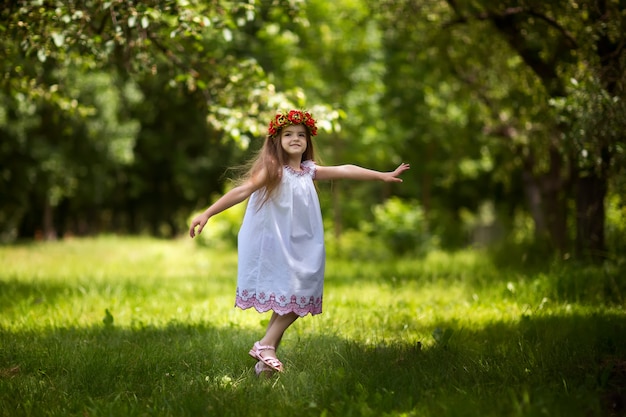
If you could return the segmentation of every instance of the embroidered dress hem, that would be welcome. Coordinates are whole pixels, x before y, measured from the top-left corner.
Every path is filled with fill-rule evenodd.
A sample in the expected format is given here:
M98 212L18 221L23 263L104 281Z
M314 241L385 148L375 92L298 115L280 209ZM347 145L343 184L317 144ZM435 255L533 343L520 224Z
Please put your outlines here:
M297 314L298 316L303 317L308 314L315 315L322 313L322 301L321 297L316 300L312 297L308 300L302 296L299 303L296 296L292 296L290 302L278 302L272 294L269 299L261 301L257 299L255 295L244 299L241 295L237 295L236 299L235 306L243 310L251 308L255 308L260 314L271 310L280 315L284 315L292 312Z

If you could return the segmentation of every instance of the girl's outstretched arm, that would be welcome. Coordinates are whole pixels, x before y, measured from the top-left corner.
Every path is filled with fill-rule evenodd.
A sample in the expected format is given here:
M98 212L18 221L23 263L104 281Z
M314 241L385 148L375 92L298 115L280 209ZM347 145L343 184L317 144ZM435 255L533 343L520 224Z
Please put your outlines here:
M326 166L317 166L315 179L320 180L346 179L363 180L375 180L387 182L402 182L402 179L398 177L405 171L410 169L410 165L402 162L394 171L386 172L382 172L361 167L354 165Z
M209 218L235 205L240 203L246 199L255 191L263 185L266 175L265 171L261 171L238 186L232 189L226 193L202 213L198 215L192 220L189 231L189 234L192 238L201 233ZM196 227L198 228L196 233Z

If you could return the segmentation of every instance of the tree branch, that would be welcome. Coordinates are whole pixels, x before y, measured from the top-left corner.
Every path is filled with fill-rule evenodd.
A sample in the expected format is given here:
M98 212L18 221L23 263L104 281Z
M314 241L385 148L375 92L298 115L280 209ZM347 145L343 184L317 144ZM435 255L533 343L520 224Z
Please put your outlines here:
M558 24L555 19L550 17L531 9L527 10L522 10L522 14L524 12L529 14L534 17L538 18L546 22L550 26L556 29L563 37L567 42L567 46L571 49L578 49L578 44L573 36L562 26Z
M469 18L466 16L461 15L455 0L448 0L447 2L456 14L459 17L444 24L444 27L448 27L457 24L468 23L471 19L482 21L494 21L494 19L499 19L526 14L530 15L543 21L558 31L567 42L567 46L571 49L578 49L578 44L572 34L571 34L554 19L546 15L535 10L522 7L510 7L500 12L487 11L473 15Z
M495 27L504 37L512 49L516 51L523 60L541 80L547 91L553 96L561 96L565 95L564 87L558 75L554 66L550 61L543 58L538 50L531 48L525 37L521 28L519 17L524 14L530 14L524 7L510 7L499 13L490 11L475 14L469 18L460 14L458 10L456 11L458 18L447 23L446 26L461 23L467 23L471 20L483 20L490 21ZM577 47L575 41L567 33L566 42L569 43L569 39L574 42L573 47ZM545 21L552 21L557 27L561 27L555 21L545 16ZM447 0L451 7L456 7L454 0ZM533 16L538 17L539 13L534 12ZM559 33L566 34L563 28Z

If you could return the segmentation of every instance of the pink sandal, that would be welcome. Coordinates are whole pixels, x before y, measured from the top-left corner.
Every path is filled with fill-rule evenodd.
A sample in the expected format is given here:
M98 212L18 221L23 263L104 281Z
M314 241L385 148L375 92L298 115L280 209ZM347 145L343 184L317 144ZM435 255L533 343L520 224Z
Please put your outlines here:
M249 353L250 356L260 361L275 371L282 372L283 365L277 358L273 358L269 357L268 358L261 356L262 352L268 350L275 351L275 347L267 345L266 346L260 345L258 341L256 341Z

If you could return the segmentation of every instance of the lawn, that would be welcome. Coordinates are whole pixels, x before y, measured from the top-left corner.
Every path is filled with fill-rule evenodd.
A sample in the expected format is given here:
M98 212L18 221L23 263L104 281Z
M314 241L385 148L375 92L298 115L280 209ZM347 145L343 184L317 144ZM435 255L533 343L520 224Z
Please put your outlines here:
M510 267L480 251L434 252L421 259L406 258L386 261L328 259L323 314L299 320L287 331L279 352L287 371L267 379L256 378L248 349L261 336L270 315L235 309L236 252L198 247L188 239L170 241L141 238L103 237L0 247L0 416L536 416L626 416L626 313L624 309L624 265L614 262L598 266L547 263L535 268Z

